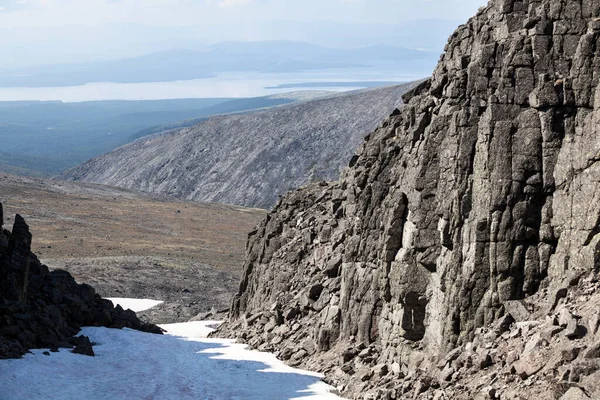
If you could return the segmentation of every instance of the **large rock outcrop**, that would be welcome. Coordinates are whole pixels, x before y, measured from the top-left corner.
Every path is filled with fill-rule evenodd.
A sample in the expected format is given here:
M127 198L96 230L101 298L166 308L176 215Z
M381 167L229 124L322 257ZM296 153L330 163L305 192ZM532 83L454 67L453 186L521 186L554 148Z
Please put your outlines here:
M162 333L161 329L154 325L141 322L132 310L123 310L119 305L115 308L111 302L100 297L90 285L78 284L68 272L59 270L50 272L31 251L32 236L26 223L20 215L16 215L12 232L2 229L3 219L2 206L0 202L0 359L19 357L31 348L43 348L70 347L74 344L71 338L84 326L103 326L115 328L130 328L155 333Z
M63 179L98 183L204 202L214 202L262 208L272 208L280 196L291 190L314 181L336 179L367 133L371 131L391 112L402 103L401 95L412 88L416 83L349 92L247 114L228 115L215 117L189 128L179 129L156 136L144 138L89 161L62 174Z
M374 397L401 398L439 387L441 399L444 380L461 382L447 398L475 396L460 373L439 379L438 361L444 369L458 359L458 352L445 360L447 352L497 345L495 337L484 337L485 328L501 322L498 334L509 332L514 321L563 326L553 319L559 307L575 307L575 302L587 297L573 297L582 276L593 281L600 264L600 90L598 84L600 65L600 0L493 0L453 34L431 79L404 96L408 105L392 114L364 143L338 182L313 185L285 196L249 238L245 275L231 309L231 320L219 333L239 337L255 347L273 350L286 360L324 371L349 394L365 392L377 386ZM582 374L574 381L552 369L541 386L532 380L523 398L535 395L561 396L570 386L580 384ZM571 335L584 348L599 337ZM476 367L485 368L500 360L487 354ZM598 360L592 357L586 374L598 369ZM501 398L491 391L481 398ZM584 326L586 331L596 333L597 327Z

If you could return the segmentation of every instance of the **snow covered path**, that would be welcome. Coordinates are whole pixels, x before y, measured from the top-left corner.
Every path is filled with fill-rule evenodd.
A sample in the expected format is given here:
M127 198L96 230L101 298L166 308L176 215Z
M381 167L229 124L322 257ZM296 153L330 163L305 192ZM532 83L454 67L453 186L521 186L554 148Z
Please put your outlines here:
M232 400L285 400L290 399L313 400L332 400L340 398L328 392L333 389L321 381L318 374L290 368L278 360L271 354L245 350L243 346L227 340L198 338L205 335L215 323L209 321L162 326L168 330L172 330L172 334L154 335L126 329L85 328L80 332L98 344L93 347L97 357L76 355L65 349L47 356L42 354L44 350L36 350L19 360L0 360L0 400L46 399L67 400L169 399Z

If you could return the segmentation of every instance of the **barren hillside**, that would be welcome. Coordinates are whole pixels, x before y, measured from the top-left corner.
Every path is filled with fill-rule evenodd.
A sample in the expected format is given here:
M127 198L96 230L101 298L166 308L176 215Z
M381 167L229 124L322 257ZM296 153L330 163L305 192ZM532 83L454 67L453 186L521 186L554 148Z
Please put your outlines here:
M373 129L401 103L401 96L415 84L401 85L346 93L247 115L232 115L212 118L195 126L140 140L92 160L65 173L63 177L67 179L98 183L169 195L189 200L215 202L253 207L268 208L274 205L279 195L315 180L329 180L337 178L366 134Z
M227 306L230 297L237 287L243 261L246 236L264 214L262 210L212 204L201 204L90 184L26 178L9 175L0 175L0 199L3 203L6 224L13 224L15 213L23 215L29 224L33 235L32 249L48 267L67 269L78 281L91 284L105 297L140 297L168 301L159 311L161 321L181 321L213 307L222 308Z

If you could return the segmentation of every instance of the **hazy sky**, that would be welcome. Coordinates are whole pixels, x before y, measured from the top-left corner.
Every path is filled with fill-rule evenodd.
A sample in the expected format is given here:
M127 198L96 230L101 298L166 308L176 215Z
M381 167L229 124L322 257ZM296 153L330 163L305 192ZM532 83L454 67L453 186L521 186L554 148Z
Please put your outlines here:
M411 20L428 19L464 20L474 14L477 8L485 4L486 0L0 0L0 26L7 28L16 27L33 27L60 26L76 24L93 25L118 22L123 23L135 23L147 25L173 26L207 24L214 25L222 24L233 25L240 22L256 22L272 20L319 21L332 21L352 23L399 23Z
M310 42L328 47L355 47L383 44L441 51L449 35L459 23L464 22L481 6L486 4L488 0L0 0L0 69L61 63L74 63L126 58L177 47L192 48L223 41L293 40Z

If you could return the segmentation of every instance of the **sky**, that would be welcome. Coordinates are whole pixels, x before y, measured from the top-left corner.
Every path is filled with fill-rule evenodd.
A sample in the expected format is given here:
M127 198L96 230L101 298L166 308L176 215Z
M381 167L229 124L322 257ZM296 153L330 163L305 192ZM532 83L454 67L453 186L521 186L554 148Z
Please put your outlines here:
M74 24L91 25L106 23L134 23L155 26L176 26L205 24L214 25L275 20L311 21L319 20L352 23L399 23L411 20L428 19L464 20L474 14L477 8L485 4L486 0L0 0L0 27L31 27L62 26Z
M3 56L0 69L52 64L88 62L128 58L175 48L195 48L224 41L292 40L309 42L328 47L358 47L381 44L441 51L449 35L459 23L463 23L481 7L486 4L488 0L0 0L0 52Z

